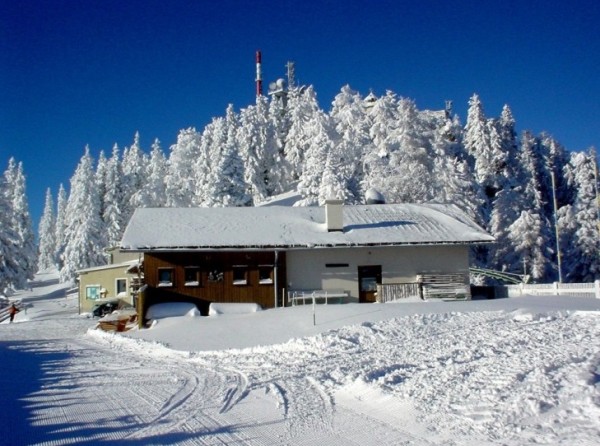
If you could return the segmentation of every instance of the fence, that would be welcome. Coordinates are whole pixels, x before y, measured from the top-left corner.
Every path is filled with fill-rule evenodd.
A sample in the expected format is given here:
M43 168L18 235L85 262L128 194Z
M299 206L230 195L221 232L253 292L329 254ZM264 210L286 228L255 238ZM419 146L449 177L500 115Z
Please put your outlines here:
M307 301L313 304L320 300L327 304L332 300L337 303L343 303L344 299L348 297L348 293L343 290L289 290L287 300L293 305L298 305L299 303L306 304Z
M397 283L393 284L377 284L377 302L383 303L412 297L419 297L421 296L419 283Z
M556 282L549 284L527 284L509 285L500 287L496 287L496 297L516 297L526 295L559 295L575 297L594 297L600 299L600 279L592 283L560 283Z

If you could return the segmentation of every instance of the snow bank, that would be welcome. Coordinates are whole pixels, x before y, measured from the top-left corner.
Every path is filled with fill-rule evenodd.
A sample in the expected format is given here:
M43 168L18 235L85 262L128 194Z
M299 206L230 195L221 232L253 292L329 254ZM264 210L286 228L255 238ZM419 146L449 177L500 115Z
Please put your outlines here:
M259 304L251 303L211 303L209 307L209 316L215 316L227 314L246 314L255 313L262 310Z
M0 360L10 380L0 380L5 431L0 436L18 444L132 443L272 445L342 444L431 446L436 445L596 445L600 432L600 299L545 296L459 302L420 302L401 305L377 304L322 305L316 307L316 325L311 306L272 309L249 314L225 314L211 318L188 317L198 312L191 304L163 304L154 306L155 317L161 317L157 329L118 333L94 330L95 321L77 316L78 295L45 297L39 288L34 295L20 297L30 306L26 323L0 324Z

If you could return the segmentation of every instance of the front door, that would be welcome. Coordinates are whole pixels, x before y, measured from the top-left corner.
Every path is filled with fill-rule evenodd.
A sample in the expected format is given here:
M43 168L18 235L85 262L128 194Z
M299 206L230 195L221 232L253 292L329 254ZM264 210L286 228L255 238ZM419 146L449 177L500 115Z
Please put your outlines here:
M376 265L372 266L359 266L358 269L359 291L359 303L371 303L376 302L376 298L377 284L381 284L381 278L382 274L380 265Z

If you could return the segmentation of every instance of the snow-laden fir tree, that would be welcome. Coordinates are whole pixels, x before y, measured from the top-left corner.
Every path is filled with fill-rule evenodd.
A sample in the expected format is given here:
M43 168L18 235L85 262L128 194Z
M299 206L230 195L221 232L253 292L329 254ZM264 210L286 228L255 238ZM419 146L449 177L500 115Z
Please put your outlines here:
M363 153L363 165L364 177L362 187L363 190L375 189L381 192L385 195L388 187L385 180L389 174L389 166L391 153L397 150L399 146L396 129L399 121L398 112L398 99L395 93L391 91L387 91L385 95L379 98L375 101L370 109L369 114L371 124L369 134L372 144L366 147ZM387 198L393 203L393 198Z
M319 107L314 89L311 85L300 94L291 96L288 102L288 106L290 119L290 127L286 135L284 147L287 171L284 177L288 179L287 185L291 184L298 180L303 171L305 162L305 158L311 144L311 139L316 133L314 128L316 124L322 117L316 115L324 113Z
M22 271L18 260L20 255L19 242L19 236L13 228L12 221L12 203L7 185L6 177L4 175L0 177L0 294L4 294L7 288L14 288L16 284L21 281Z
M167 160L163 152L158 139L155 139L151 149L150 160L147 170L147 180L142 189L135 193L132 198L132 202L135 207L164 207L167 203L167 199L165 178L167 177L168 169Z
M248 188L245 182L245 167L239 152L236 139L239 126L239 118L235 113L231 104L226 110L224 143L222 150L217 156L217 162L216 167L210 174L211 179L208 190L206 205L210 207L243 206L248 206L252 205L252 197L248 192Z
M50 187L48 188L46 192L45 203L43 213L40 221L38 234L39 238L38 270L42 271L56 268L56 220L54 210L54 202Z
M146 176L147 156L141 148L139 132L135 132L133 144L129 147L124 149L121 167L123 175L122 189L124 202L121 206L121 212L124 220L128 222L135 208L131 200L132 196L144 186Z
M550 225L544 214L538 174L536 168L538 161L535 155L536 138L529 132L525 131L522 136L519 160L522 167L523 176L519 182L524 185L522 195L527 206L522 208L519 216L516 221L508 227L508 237L512 244L525 272L536 280L542 279L546 274L550 274L551 238L549 232Z
M106 239L109 247L115 247L119 244L127 223L123 208L127 208L123 180L125 178L121 168L120 155L118 146L114 144L111 156L106 162L104 177L104 187L98 190L101 203L101 214L106 233ZM132 203L130 198L130 203L132 208L136 207L135 203Z
M311 206L320 204L324 204L324 200L319 203L319 198L321 194L321 185L328 157L330 157L330 167L338 165L340 156L333 153L336 144L333 126L329 117L326 113L320 111L311 115L309 119L305 124L305 134L308 138L302 171L298 185L298 191L302 196L302 200L297 204L300 206ZM340 191L340 194L347 195L345 191ZM321 200L332 197L321 197Z
M461 131L460 124L457 118L445 119L442 124L435 128L432 134L432 151L434 155L433 160L432 172L429 178L432 186L433 202L454 204L473 219L478 225L483 225L483 216L481 212L482 205L485 200L479 186L474 180L473 174L466 159L463 146L460 144L459 137Z
M565 168L565 176L570 185L575 186L577 191L572 204L567 205L560 209L559 218L559 225L565 277L568 281L587 282L600 279L600 211L598 207L598 185L596 176L597 166L594 153L579 152L571 154L570 162Z
M70 192L65 215L65 219L67 223L65 230L65 247L62 255L63 265L60 271L60 278L63 283L75 279L77 270L106 264L106 258L103 250L107 248L107 241L103 223L100 213L100 198L97 191L94 175L93 159L90 153L89 146L85 148L85 153L81 159L71 180Z
M403 98L398 101L398 124L394 131L393 140L398 147L389 154L389 175L386 179L387 185L386 197L394 202L419 203L430 201L434 197L430 182L423 180L430 177L433 169L432 162L433 157L428 148L429 142L425 139L426 128L420 117L415 103L411 100Z
M105 207L105 198L107 183L107 169L108 161L103 150L101 150L97 161L96 166L95 178L97 191L100 198L100 215L104 215Z
M59 186L59 190L57 196L57 207L55 229L55 235L56 251L54 256L57 263L57 267L59 270L63 267L62 256L64 250L65 242L66 220L66 210L68 199L66 191L62 182Z
M348 180L344 174L344 168L340 161L340 157L336 155L335 150L328 152L320 183L318 197L318 204L324 205L327 199L336 199L341 200L346 203L353 201L354 199L348 188Z
M499 166L500 168L496 179L497 189L491 203L491 212L487 226L488 231L496 238L496 243L488 247L488 253L487 266L499 270L510 270L515 273L522 271L522 264L519 254L513 245L513 241L510 237L510 227L527 207L524 194L525 187L528 182L528 177L521 163L515 126L516 122L509 106L504 105L500 119L496 123L497 133L500 139L500 148L503 153L504 164Z
M211 172L221 152L217 151L216 156L212 156L212 149L221 131L222 126L224 129L224 121L221 117L220 119L213 119L211 123L207 125L201 135L199 153L197 159L193 162L196 187L194 204L197 206L205 206L208 201L208 197L210 192L209 187L211 183Z
M189 207L195 204L196 184L195 165L200 154L201 136L193 127L180 131L176 144L172 145L168 163L168 172L166 178L166 185L167 205L174 207Z
M336 160L329 159L330 165L325 169L337 169L323 177L324 181L334 175L338 181L348 204L362 202L364 194L361 187L364 177L364 172L362 160L364 152L372 152L372 143L369 135L370 121L363 98L346 84L334 99L330 115L338 137L335 149Z
M500 139L501 147L506 166L512 164L516 161L518 150L518 143L516 127L516 121L510 108L506 103L503 107L500 118L497 123L498 131Z
M12 157L4 175L6 183L5 192L9 200L11 210L9 224L17 235L19 255L17 261L19 268L19 273L14 284L15 287L21 289L27 286L27 280L32 279L37 269L37 249L33 227L30 215L26 191L26 180L22 162L17 163Z
M249 185L254 203L257 204L264 201L271 196L283 192L278 187L280 168L276 165L279 159L276 134L268 114L269 110L266 97L258 97L255 105L242 110L240 114L240 123L236 137L239 149L245 168L245 182Z
M476 180L482 187L488 199L485 210L486 216L490 211L491 202L501 186L498 181L501 173L506 163L506 155L502 150L501 138L494 120L488 120L485 116L482 103L478 95L474 94L469 101L469 106L463 141L466 151L472 158L473 167Z

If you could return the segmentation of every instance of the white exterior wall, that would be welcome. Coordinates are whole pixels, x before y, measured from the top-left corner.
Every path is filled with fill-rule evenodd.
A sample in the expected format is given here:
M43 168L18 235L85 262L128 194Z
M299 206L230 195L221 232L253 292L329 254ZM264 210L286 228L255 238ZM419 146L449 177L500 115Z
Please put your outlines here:
M287 252L287 285L288 290L311 289L342 289L349 293L353 301L358 301L358 266L382 265L382 283L416 282L416 274L427 273L468 273L469 263L469 247L465 245L444 245L439 246L378 247L370 248L350 248L291 250ZM327 267L326 264L348 264L348 267Z

